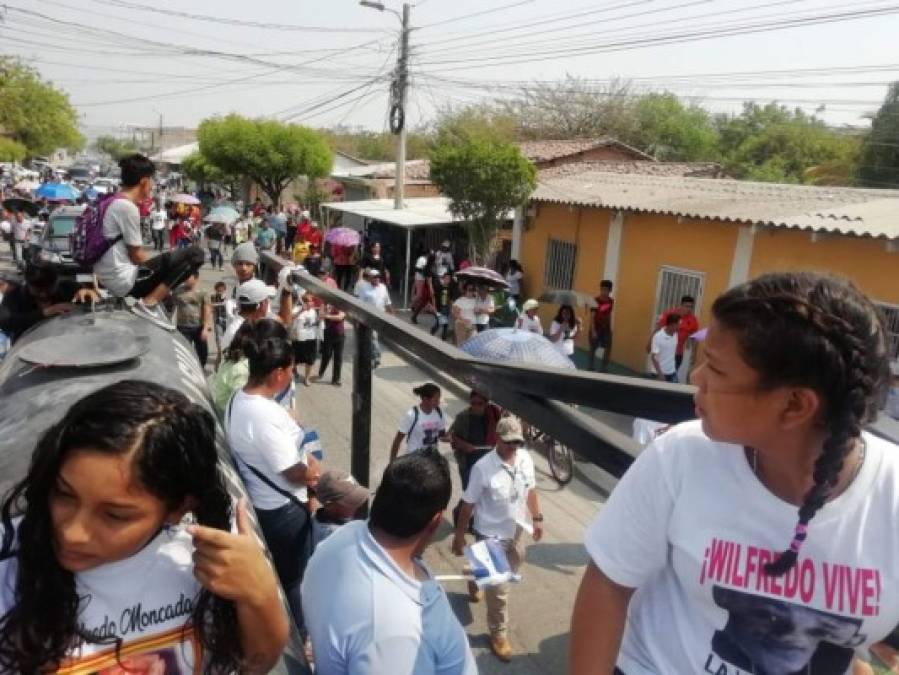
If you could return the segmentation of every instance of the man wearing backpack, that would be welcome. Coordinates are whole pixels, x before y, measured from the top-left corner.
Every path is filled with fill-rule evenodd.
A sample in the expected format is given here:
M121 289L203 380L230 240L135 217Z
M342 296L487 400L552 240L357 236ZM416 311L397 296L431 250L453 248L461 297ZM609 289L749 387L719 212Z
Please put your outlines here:
M138 153L124 157L120 162L122 190L94 210L86 211L85 222L75 227L90 244L82 254L76 241L76 258L88 263L92 258L94 272L102 285L116 297L130 296L137 299L131 311L170 331L175 329L162 306L162 302L176 286L201 267L205 259L204 253L198 245L163 253L152 258L144 251L138 204L152 196L155 165L146 157ZM102 255L97 255L105 244ZM102 238L97 237L99 227Z
M401 420L390 451L390 462L398 456L400 445L405 437L407 440L407 452L415 452L429 448L437 448L439 441L448 441L447 424L444 414L440 407L441 391L436 384L428 382L414 389L413 393L420 397L420 403L405 413Z

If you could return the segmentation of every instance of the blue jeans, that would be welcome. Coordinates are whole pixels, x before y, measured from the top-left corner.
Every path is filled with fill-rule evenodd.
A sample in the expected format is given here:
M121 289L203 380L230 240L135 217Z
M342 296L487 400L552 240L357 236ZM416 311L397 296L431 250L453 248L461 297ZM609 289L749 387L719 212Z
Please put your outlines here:
M313 547L312 524L308 508L294 502L289 502L276 510L256 510L260 526L296 624L303 631L304 627L300 589L303 576Z

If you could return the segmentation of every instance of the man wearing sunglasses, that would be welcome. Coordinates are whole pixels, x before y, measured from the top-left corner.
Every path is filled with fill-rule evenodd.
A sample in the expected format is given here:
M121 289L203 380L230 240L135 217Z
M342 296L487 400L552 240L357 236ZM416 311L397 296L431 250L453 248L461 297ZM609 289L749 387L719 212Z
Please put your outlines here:
M455 555L462 555L466 544L465 535L473 513L476 539L494 538L502 544L512 571L517 572L522 560L520 541L523 529L531 530L535 543L542 538L543 517L539 509L533 460L526 449L520 423L515 417L504 417L496 425L496 448L479 460L472 469L467 487L464 492L452 547ZM486 591L488 625L491 636L491 648L500 660L507 662L511 659L512 649L508 637L509 616L508 607L508 583L488 587ZM472 581L469 585L469 595L474 602L480 599L477 587Z

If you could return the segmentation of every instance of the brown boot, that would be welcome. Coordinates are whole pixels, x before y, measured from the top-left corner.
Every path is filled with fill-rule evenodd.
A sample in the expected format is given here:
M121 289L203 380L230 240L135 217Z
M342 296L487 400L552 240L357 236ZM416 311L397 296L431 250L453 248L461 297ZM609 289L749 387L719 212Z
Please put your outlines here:
M510 662L512 657L512 648L508 639L504 636L491 636L490 642L493 653L503 662Z

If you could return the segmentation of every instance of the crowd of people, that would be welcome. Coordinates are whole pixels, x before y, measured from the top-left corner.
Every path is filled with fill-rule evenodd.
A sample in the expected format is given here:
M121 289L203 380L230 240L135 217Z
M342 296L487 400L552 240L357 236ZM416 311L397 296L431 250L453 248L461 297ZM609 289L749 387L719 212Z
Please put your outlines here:
M207 256L195 242L148 258L139 239L139 202L153 192L153 166L143 157L122 160L122 190L98 219L107 245L94 268L99 281L115 297L133 297L133 312L192 341L202 362L213 334L222 350L210 388L227 441L273 563L273 571L255 540L248 507L226 491L212 414L172 389L142 381L122 381L84 396L38 439L28 473L1 502L3 542L0 552L0 672L147 670L151 672L269 672L286 646L290 619L309 640L317 673L473 674L478 671L464 630L422 555L447 517L453 521L452 552L462 556L472 538L498 544L513 575L522 565L524 535L540 543L544 527L534 466L518 419L475 390L463 411L450 420L438 385L428 382L412 390L418 401L401 416L367 518L368 490L321 458L314 431L298 423L293 398L296 385L323 377L333 360L332 383L339 386L346 315L295 285L287 267L272 286L257 278L260 252L273 238L264 219L254 241L230 242L237 283L231 290L221 281L209 297L197 289L198 271ZM891 380L887 335L874 305L845 280L814 274L771 274L730 289L714 301L700 362L692 371L698 420L668 428L638 456L584 536L589 562L573 609L569 671L572 675L654 673L868 673L859 651L871 647L885 659L897 657L890 637L899 625L898 540L892 534L899 515L899 453L894 445L863 430L882 408ZM452 298L454 256L443 249L426 260L417 299L428 293L441 326L468 337L489 323L488 293L468 283ZM68 311L81 290L60 281L51 266L31 265L21 286L1 288L0 327L16 335L43 319ZM688 342L699 330L690 295L661 315L647 347L651 377L675 382ZM512 660L508 582L468 587L470 602L485 601L491 650L503 662ZM392 312L380 250L374 249L350 271L356 297L380 311ZM611 351L612 283L603 281L587 330L590 344ZM545 333L561 353L571 356L582 324L571 305L562 305ZM536 300L525 300L517 327L543 334ZM451 509L452 477L440 445L452 448L463 493ZM308 242L298 229L284 233L286 251ZM324 265L307 265L327 286L340 286ZM175 307L174 323L162 308Z

